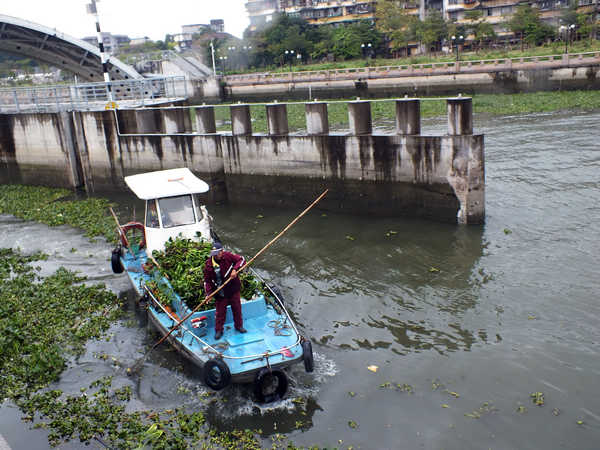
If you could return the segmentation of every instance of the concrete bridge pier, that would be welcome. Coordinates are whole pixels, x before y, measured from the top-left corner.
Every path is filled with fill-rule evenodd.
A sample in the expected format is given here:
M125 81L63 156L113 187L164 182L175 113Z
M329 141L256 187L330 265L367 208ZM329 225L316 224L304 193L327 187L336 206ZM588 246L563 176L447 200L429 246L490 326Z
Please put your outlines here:
M373 133L372 132L371 103L368 101L354 101L348 103L349 125L351 134L358 135L365 135Z
M321 102L314 102L310 103L306 103L305 108L307 132L308 135L324 135L329 134L328 112L327 103Z
M215 111L213 106L203 106L195 108L197 133L202 134L212 134L216 133L216 128Z
M448 176L448 180L460 202L460 209L457 215L457 221L461 224L483 223L485 219L485 176L484 163L483 136L473 136L472 99L459 97L447 99L448 125L448 133L451 138L452 164Z
M448 135L469 135L473 133L473 121L472 98L467 98L458 97L447 99L448 129Z
M238 104L230 106L230 110L232 126L232 135L252 135L252 130L250 110L250 106L247 104Z
M420 135L421 131L421 126L420 119L421 115L420 110L420 99L402 99L396 101L396 134L401 135Z
M161 110L162 116L164 134L168 134L191 133L192 131L190 112L188 108L174 108L170 109Z
M268 135L285 135L289 134L288 118L287 113L287 108L285 104L280 104L274 103L266 105L266 109L268 130Z

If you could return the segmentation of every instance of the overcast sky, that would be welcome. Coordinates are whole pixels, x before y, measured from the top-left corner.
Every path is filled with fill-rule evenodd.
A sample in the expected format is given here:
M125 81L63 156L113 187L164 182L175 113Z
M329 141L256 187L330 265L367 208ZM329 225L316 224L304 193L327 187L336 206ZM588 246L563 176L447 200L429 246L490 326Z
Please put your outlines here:
M167 33L173 34L181 33L181 26L186 24L209 23L211 19L223 19L225 23L225 31L241 38L249 22L245 7L245 0L102 0L97 3L102 31L110 32L114 34L126 34L131 38L147 36L154 40L162 40ZM41 24L78 38L95 35L95 22L94 17L86 13L86 6L91 0L0 0L0 14L12 16Z

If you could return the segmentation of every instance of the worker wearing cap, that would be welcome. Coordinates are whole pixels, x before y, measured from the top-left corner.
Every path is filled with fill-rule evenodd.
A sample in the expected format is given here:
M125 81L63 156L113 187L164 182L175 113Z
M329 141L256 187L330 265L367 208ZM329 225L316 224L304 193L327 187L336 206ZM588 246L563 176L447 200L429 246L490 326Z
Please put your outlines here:
M204 274L204 284L207 297L231 277L231 280L215 296L216 309L215 316L215 340L222 338L226 316L227 306L231 306L234 322L234 326L237 331L245 334L247 330L243 326L243 322L241 304L241 284L240 280L237 276L239 268L244 265L245 261L242 256L230 252L224 251L221 243L215 242L211 251L210 256L205 263Z

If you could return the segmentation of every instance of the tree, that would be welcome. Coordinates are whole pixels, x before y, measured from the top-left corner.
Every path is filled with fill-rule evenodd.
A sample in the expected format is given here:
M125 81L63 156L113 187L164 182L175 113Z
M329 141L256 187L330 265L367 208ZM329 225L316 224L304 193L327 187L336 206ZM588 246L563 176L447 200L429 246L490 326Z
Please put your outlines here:
M591 43L597 32L597 22L593 18L593 14L581 13L577 15L577 23L576 21L578 32L582 39L588 38L591 45Z
M568 6L561 11L560 21L564 26L568 26L572 24L577 24L578 20L578 16L577 9L578 5L576 0L572 0L566 5Z
M251 44L254 50L254 57L265 65L277 63L281 65L286 63L285 51L293 50L304 57L312 52L314 44L306 37L310 35L309 30L309 24L303 19L282 14L276 17L271 26L265 28L253 34L251 38Z
M481 47L484 41L488 41L496 39L497 35L494 29L492 24L487 22L483 21L478 23L474 33L475 37L478 42L478 46Z
M360 58L363 52L361 45L371 43L373 55L376 54L377 50L383 41L382 35L367 22L359 22L359 23L338 27L334 29L332 36L333 48L333 52L336 58L341 59L347 59Z
M526 41L529 45L535 45L543 42L546 38L554 36L554 29L541 21L539 12L537 8L533 8L528 4L522 4L517 7L516 11L508 22L508 26L511 31L520 37L521 45L521 52Z
M484 41L494 39L496 36L493 25L483 19L483 14L481 10L472 10L465 13L465 19L470 22L468 30L474 37L477 43L476 50L481 48Z
M418 20L414 15L408 13L405 7L406 3L395 0L379 0L376 5L376 29L388 37L391 50L396 53L402 48L406 48L406 54L409 54L408 46L410 42L416 39L416 32Z
M441 41L448 36L448 27L446 22L443 17L441 12L437 10L430 10L425 20L421 23L417 33L417 35L422 43L427 47L427 53L433 48L438 51Z

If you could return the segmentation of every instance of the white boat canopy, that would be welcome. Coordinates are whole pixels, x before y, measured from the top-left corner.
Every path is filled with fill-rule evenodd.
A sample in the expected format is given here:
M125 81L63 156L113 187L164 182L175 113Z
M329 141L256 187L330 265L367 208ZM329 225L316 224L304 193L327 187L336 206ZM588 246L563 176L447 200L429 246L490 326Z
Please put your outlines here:
M209 185L205 182L197 177L187 168L180 168L151 172L125 177L125 182L138 198L143 200L147 200L191 194L203 193L209 191Z

